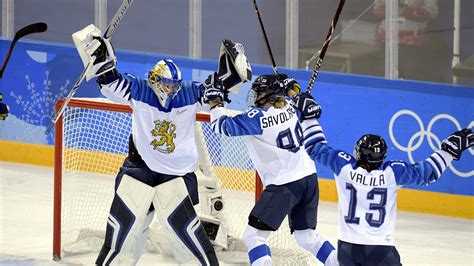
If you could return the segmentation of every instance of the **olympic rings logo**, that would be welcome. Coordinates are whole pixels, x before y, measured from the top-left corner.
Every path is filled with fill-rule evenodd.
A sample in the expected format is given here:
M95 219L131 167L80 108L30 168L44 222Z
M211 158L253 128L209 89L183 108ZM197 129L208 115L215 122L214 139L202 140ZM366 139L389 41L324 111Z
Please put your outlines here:
M434 151L438 150L441 145L441 141L435 134L431 132L433 125L439 120L446 119L453 123L458 130L462 129L460 124L453 116L446 114L439 114L433 117L428 124L426 130L420 117L414 112L410 110L400 110L393 115L390 121L389 126L389 133L391 140L397 148L403 151L408 153L408 158L411 163L415 163L412 153L420 147L424 140L425 135L431 148ZM413 134L409 140L408 144L406 147L400 144L396 139L393 132L394 123L401 115L407 115L413 117L419 125L419 131ZM449 167L453 173L461 177L467 177L474 176L474 170L467 172L462 172L458 170L451 164ZM466 127L471 129L474 125L474 120ZM470 147L469 152L474 156L474 149ZM436 142L436 145L433 143Z

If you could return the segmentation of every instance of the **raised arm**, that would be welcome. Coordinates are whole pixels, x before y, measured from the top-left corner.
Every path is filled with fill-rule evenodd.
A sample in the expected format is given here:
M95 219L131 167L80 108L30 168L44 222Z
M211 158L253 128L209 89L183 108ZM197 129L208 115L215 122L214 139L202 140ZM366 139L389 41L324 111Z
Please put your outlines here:
M123 75L119 73L114 69L100 76L97 81L101 90L102 94L110 100L119 103L127 104L130 102L132 95L132 91L135 92L139 91L141 87L146 86L146 81L140 79L130 74Z
M221 107L215 107L210 111L211 117L211 126L213 130L217 133L229 136L259 135L261 135L263 131L260 124L260 119L263 115L262 112L257 109L253 108L248 110L242 114L237 115L233 117L226 115L225 108Z
M441 149L435 152L425 160L414 164L410 164L406 162L396 161L387 162L386 164L392 168L394 172L397 184L402 185L411 184L426 185L439 179L441 175L447 168L451 164L452 160L460 160L463 151L473 146L474 146L474 135L470 129L463 129L455 132L442 142Z
M306 150L309 156L315 161L330 168L336 175L340 173L341 169L347 164L351 164L355 166L356 162L352 155L339 150L335 150L331 147L328 144L322 128L316 119L320 117L322 110L320 106L309 93L305 92L294 97L294 101L303 130L304 144Z

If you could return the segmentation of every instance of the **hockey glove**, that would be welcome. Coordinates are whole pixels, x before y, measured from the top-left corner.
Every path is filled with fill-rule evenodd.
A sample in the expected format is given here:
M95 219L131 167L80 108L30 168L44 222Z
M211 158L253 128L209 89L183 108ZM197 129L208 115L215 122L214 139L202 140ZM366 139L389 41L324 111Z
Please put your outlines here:
M95 60L92 63L90 70L87 74L88 80L94 77L96 77L112 70L115 69L116 63L116 58L114 50L109 40L99 37L94 37L94 39L90 46L93 48L89 51L92 56L95 56ZM97 49L93 50L94 46L98 46L93 43L98 42L99 44Z
M245 54L244 48L242 44L233 42L232 40L226 40L228 39L222 41L220 49L218 65L218 69L217 73L223 84L226 91L231 91L237 93L239 88L242 84L251 80L252 76L252 70Z
M445 151L452 156L454 160L459 160L463 151L473 146L474 144L474 133L469 129L465 128L465 129L460 130L453 133L446 139L442 143L441 150Z
M296 109L300 110L302 114L300 118L300 119L304 120L313 119L318 119L320 116L322 111L321 107L315 100L308 92L304 92L293 97L293 99Z
M227 96L227 94L224 89L224 86L222 82L217 75L217 73L212 73L206 80L203 84L204 87L203 102L208 104L212 101L219 102L219 104L217 105L223 106L223 102L227 102L230 103L230 101Z
M77 49L85 67L90 63L92 64L86 74L86 81L105 73L115 68L116 63L116 59L113 47L108 39L104 39L101 37L101 31L94 25L92 24L79 31L74 33L72 36L74 43ZM90 62L94 57L95 57L95 61Z
M0 95L0 120L5 120L8 115L9 111L9 109L8 105L7 105L3 103L2 102L3 98L3 94L1 92Z
M290 96L289 93L291 90L296 94L299 94L301 90L301 88L298 82L294 79L289 77L285 74L278 74L277 79L281 82L283 83L287 95Z

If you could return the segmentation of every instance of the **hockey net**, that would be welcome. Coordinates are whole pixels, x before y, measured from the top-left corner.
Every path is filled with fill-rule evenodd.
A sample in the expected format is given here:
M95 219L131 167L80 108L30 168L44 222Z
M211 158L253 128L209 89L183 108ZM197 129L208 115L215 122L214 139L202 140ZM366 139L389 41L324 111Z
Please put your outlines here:
M55 260L71 255L94 252L98 253L103 242L107 218L114 193L114 183L115 177L128 152L128 140L131 130L131 108L127 105L116 104L101 98L75 98L70 101L62 116L56 124L55 131L54 229L53 242L53 253ZM230 138L216 134L209 128L209 114L198 114L196 118L196 141L200 150L200 168L211 169L211 177L219 179L220 187L224 204L224 208L219 216L228 234L229 246L224 250L217 249L219 260L237 261L231 256L241 256L240 261L248 261L247 253L242 240L243 233L247 225L247 218L262 189L261 185L242 138L238 137ZM277 232L273 232L268 239L275 265L294 265L317 264L313 256L299 247L289 231L287 218ZM149 240L145 252L160 252L160 249ZM196 174L201 175L199 169Z

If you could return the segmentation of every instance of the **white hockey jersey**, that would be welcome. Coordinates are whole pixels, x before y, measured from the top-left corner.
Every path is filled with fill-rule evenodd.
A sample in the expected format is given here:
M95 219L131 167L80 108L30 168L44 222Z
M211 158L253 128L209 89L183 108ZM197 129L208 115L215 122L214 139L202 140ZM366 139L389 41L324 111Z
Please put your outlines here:
M257 170L262 180L264 186L272 184L279 185L289 183L300 179L316 172L315 164L306 153L302 145L302 133L301 126L298 120L295 109L289 104L284 107L279 109L275 108L251 108L243 113L233 117L225 116L225 109L221 107L214 108L211 112L211 124L212 128L215 132L229 136L244 136L244 140L248 149L249 155Z
M195 116L198 111L209 111L208 105L201 105L201 96L203 92L203 86L191 81L183 81L181 90L176 95L168 109L164 109L159 103L157 97L145 80L127 74L121 76L116 80L108 84L101 84L101 93L114 102L129 104L133 110L132 119L132 134L135 145L139 153L149 168L156 172L172 175L183 175L196 170L198 159L198 152L195 140Z
M369 172L358 166L355 158L349 153L339 150L335 150L328 145L321 127L316 120L307 120L302 123L306 150L312 159L328 167L334 172L339 199L338 206L339 239L346 242L364 245L377 245L394 246L393 232L395 228L397 205L397 193L401 186L409 184L426 185L437 180L452 161L452 156L441 150L435 152L425 160L412 164L402 161L385 161L379 169Z

